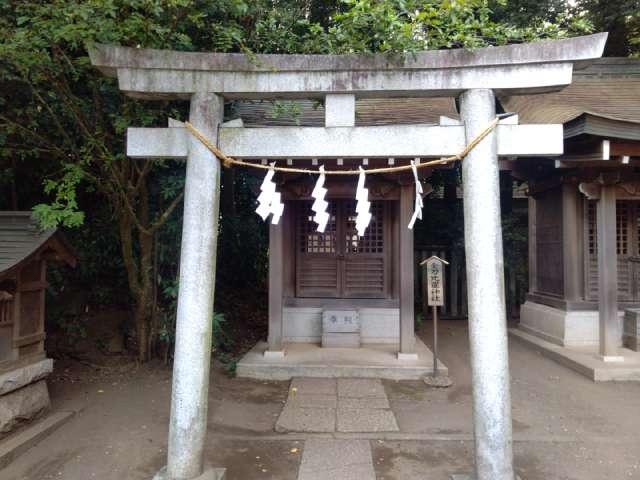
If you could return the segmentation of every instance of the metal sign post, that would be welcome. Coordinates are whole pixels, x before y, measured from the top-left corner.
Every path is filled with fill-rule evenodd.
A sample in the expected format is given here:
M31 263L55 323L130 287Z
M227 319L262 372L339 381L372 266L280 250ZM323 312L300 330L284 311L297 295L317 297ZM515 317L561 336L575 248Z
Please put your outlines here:
M432 307L433 325L433 373L431 377L426 377L424 382L429 385L439 387L447 387L452 384L451 380L445 375L439 376L437 361L438 355L438 307L444 306L444 266L450 263L436 256L430 257L419 264L427 269L427 283L425 287L427 296L427 304Z

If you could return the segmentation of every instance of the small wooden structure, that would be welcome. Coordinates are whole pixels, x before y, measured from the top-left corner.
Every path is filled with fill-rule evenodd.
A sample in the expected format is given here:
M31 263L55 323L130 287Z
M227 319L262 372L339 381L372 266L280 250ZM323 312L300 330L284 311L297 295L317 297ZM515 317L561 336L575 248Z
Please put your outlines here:
M52 361L46 358L44 347L45 331L44 326L46 275L48 261L61 261L75 267L76 256L61 234L55 230L40 230L32 218L30 212L0 212L0 437L24 421L33 418L49 406L49 396L44 378L52 371Z
M400 212L400 194L405 191L407 207L413 202L410 179L406 178L404 183L369 181L372 220L363 237L358 237L355 228L355 182L327 182L331 218L324 233L317 233L309 197L313 184L303 179L294 179L281 185L287 199L282 227L271 226L271 243L281 238L282 248L270 248L270 305L281 303L281 307L270 315L271 326L276 322L282 322L282 342L319 342L322 335L321 320L323 310L336 308L358 310L361 318L363 343L399 343L400 273L398 254L401 248L411 253L408 259L413 260L412 236L404 234L411 210L406 207L403 216ZM413 265L406 271L412 280Z
M572 85L562 92L535 98L512 99L509 108L518 108L522 116L532 121L560 121L564 124L565 151L562 156L546 160L520 159L512 166L514 174L529 182L529 266L530 284L526 302L521 309L521 328L550 342L567 347L597 347L603 359L621 360L619 347L623 344L623 330L638 331L622 325L624 310L640 308L640 128L640 62L635 59L603 59L579 73ZM628 345L638 344L629 340Z

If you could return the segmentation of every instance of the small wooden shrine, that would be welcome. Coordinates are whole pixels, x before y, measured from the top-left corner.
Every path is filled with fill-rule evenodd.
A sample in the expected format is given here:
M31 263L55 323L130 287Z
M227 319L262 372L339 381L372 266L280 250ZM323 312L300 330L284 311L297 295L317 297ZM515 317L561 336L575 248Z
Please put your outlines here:
M41 230L32 218L31 212L0 212L0 438L21 424L36 417L49 407L49 397L45 378L52 370L52 360L47 358L44 347L45 331L45 298L47 263L52 262L63 262L71 266L76 265L76 255L60 233L54 229Z
M536 97L511 98L507 103L508 108L517 109L528 121L563 122L564 152L561 156L547 159L519 159L511 165L512 173L529 184L529 292L521 311L520 329L554 344L566 347L597 350L602 359L622 361L624 352L619 348L623 345L638 350L640 292L640 63L637 59L605 58L574 74L574 82L564 91Z

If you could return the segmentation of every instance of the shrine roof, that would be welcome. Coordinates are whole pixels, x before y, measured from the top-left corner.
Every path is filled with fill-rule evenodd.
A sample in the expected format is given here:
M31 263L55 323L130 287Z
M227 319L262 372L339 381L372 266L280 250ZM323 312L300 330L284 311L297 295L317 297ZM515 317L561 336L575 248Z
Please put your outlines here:
M518 113L522 122L533 123L566 123L585 113L617 120L640 121L640 59L624 58L601 58L585 69L574 71L572 83L561 91L533 96L515 96L503 100L504 107Z
M0 277L14 270L24 262L41 252L50 251L54 254L53 259L64 261L72 266L76 264L76 254L60 232L55 229L41 230L32 216L31 212L17 211L5 211L0 213Z
M564 124L564 138L571 138L583 135L587 135L606 138L640 141L640 116L633 120L625 119L603 115L592 112L585 112L570 120Z

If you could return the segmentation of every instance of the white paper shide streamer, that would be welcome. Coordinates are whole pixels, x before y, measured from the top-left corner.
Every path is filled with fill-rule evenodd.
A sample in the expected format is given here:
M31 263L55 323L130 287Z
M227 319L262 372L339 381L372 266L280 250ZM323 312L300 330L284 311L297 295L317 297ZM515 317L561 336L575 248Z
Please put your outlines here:
M356 230L359 237L363 237L372 217L370 210L371 204L368 200L368 190L365 186L365 171L359 166L359 174L356 195L357 204L356 205Z
M272 181L275 174L274 163L270 163L271 167L267 172L260 188L261 192L257 200L259 204L255 212L265 221L270 214L272 214L271 223L277 226L284 210L284 205L281 201L281 194L276 191L276 184Z
M416 219L422 220L423 197L423 188L419 180L418 175L417 169L414 161L412 159L411 164L411 168L414 176L415 184L415 200L414 211L407 228L412 229L415 223Z
M328 208L328 203L325 199L328 190L324 187L325 179L324 166L320 166L319 169L320 174L312 192L312 197L314 201L311 207L315 214L313 219L316 224L317 222L317 231L323 233L329 220L330 216L327 210Z

